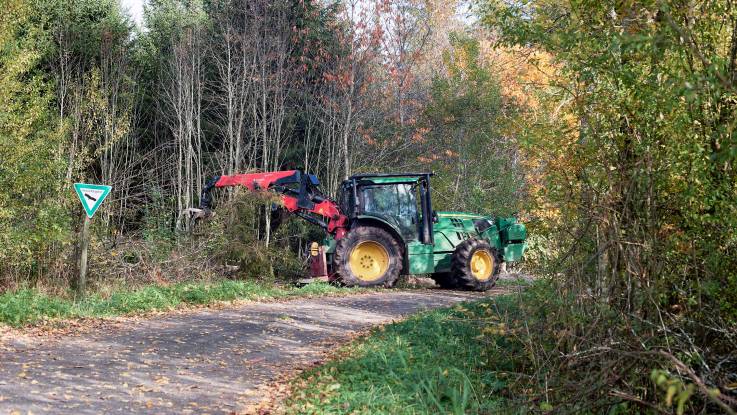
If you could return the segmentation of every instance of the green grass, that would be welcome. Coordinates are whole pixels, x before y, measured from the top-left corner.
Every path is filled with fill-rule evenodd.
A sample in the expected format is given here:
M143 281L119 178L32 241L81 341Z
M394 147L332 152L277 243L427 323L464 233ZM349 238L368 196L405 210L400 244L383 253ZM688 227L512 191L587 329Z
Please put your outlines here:
M502 395L506 385L505 372L513 370L498 351L502 349L516 349L520 346L509 340L504 334L505 329L500 315L516 310L516 303L510 295L423 313L403 321L380 328L342 348L338 353L339 357L323 366L306 372L293 382L291 395L285 402L286 412L292 414L436 414L498 413L505 410L506 398Z
M501 279L497 281L496 286L499 287L527 287L533 284L533 282L521 277L511 279Z
M279 286L267 283L244 281L223 280L215 283L183 283L164 286L150 286L137 290L116 292L105 298L99 295L91 295L80 301L48 296L31 289L26 289L0 294L0 323L17 327L36 323L42 320L65 318L96 317L143 313L158 310L169 310L184 305L202 305L222 301L245 300L266 300L308 296L331 295L357 292L356 289L339 288L323 283L314 283L300 288L288 286Z

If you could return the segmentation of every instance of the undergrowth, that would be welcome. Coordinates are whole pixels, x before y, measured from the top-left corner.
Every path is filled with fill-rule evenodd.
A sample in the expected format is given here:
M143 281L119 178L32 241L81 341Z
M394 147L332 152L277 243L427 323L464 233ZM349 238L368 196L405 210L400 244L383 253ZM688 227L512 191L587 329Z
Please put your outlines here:
M50 296L33 289L23 289L0 294L0 325L4 324L18 327L49 319L110 316L141 313L158 310L168 310L184 305L203 305L222 301L245 300L264 300L306 296L332 295L357 292L357 289L340 288L323 283L313 283L300 288L253 281L222 280L218 282L194 282L165 285L153 285L130 291L118 291L106 296L93 294L80 301L62 297Z
M660 309L658 314L648 316L623 312L609 303L593 296L576 295L564 286L551 281L532 285L523 295L519 313L506 321L514 341L523 346L521 354L509 354L509 359L515 362L518 374L512 386L518 398L517 405L527 412L537 409L553 409L559 413L596 414L686 414L737 413L737 325L714 317L712 325L707 326L667 309ZM694 333L711 338L708 347L699 346Z
M559 413L584 414L688 414L735 413L737 380L734 369L735 349L718 350L716 341L708 352L688 342L689 321L664 320L672 318L663 313L664 326L634 316L622 314L605 303L572 295L551 281L541 280L531 284L522 293L497 297L421 314L404 321L377 329L339 350L335 359L321 367L305 372L292 384L292 394L284 404L288 414L497 414ZM714 328L723 334L722 344L734 344L737 331L733 325L724 324Z

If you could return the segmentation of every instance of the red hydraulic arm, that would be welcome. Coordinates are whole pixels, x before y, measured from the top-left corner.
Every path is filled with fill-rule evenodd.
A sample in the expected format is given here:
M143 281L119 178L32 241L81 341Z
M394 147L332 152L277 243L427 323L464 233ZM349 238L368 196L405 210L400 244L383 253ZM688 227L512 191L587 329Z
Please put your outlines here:
M210 190L214 187L220 188L241 185L252 191L272 191L280 194L283 207L288 211L323 227L337 239L341 239L347 231L348 219L340 210L336 203L326 198L319 192L317 178L297 170L273 172L225 175L214 178L206 184L200 200L201 208L210 210L211 202ZM308 215L311 214L319 215L327 219L327 223Z

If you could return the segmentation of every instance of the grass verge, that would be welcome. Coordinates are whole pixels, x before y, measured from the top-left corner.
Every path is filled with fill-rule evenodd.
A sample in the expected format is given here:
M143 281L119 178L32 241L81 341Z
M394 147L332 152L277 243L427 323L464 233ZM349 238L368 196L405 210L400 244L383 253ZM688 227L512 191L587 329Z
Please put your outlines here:
M508 351L518 351L521 345L509 341L506 335L505 316L518 311L517 301L512 294L419 314L401 322L378 328L339 350L337 358L323 366L307 371L293 382L291 395L284 404L287 414L456 414L505 412L507 373L514 370L512 362L504 357Z
M293 381L283 409L290 414L526 414L530 413L621 414L670 414L737 413L737 384L733 363L736 349L702 351L725 357L706 366L703 352L691 344L686 330L693 330L689 321L668 323L682 328L683 332L661 331L657 325L620 312L601 300L577 296L549 280L537 280L522 292L417 315L405 321L378 329L340 349L335 359L323 366L309 370ZM724 342L733 342L734 325L715 328L726 337ZM699 373L718 374L723 377L699 377Z
M44 320L65 318L98 317L142 313L152 311L173 309L183 305L201 305L224 301L243 300L265 300L326 295L333 295L359 292L355 289L340 288L323 283L314 283L303 287L279 286L269 283L246 281L223 280L218 282L181 283L164 286L150 286L137 290L116 292L106 297L95 294L87 297L81 301L48 296L32 289L26 289L0 294L0 323L16 327L32 324Z

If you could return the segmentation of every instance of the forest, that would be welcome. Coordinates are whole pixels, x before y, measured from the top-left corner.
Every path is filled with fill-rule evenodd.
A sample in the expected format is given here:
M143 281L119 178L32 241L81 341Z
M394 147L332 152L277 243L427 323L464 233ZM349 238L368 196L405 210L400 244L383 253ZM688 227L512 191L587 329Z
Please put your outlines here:
M88 291L103 298L119 290L194 281L229 279L285 282L300 278L307 244L322 233L305 222L291 220L271 234L270 201L235 189L217 194L218 216L204 224L191 216L207 179L224 174L299 169L316 174L328 196L335 197L345 176L369 172L432 171L436 208L518 217L530 234L525 259L509 270L535 276L537 281L525 291L519 314L506 322L507 340L491 342L505 358L503 367L509 404L524 412L597 413L737 413L737 6L730 0L587 1L583 0L148 0L139 26L117 0L0 0L0 316L6 296L20 293L74 299L83 213L72 187L75 182L108 184L113 191L93 220Z
M75 256L73 237L82 220L69 182L108 183L114 188L95 228L103 252L118 244L145 241L149 244L134 251L182 249L192 240L192 223L185 210L197 207L204 182L214 175L299 168L318 175L327 194L334 196L341 180L354 172L399 170L437 171L443 203L460 209L459 202L512 212L523 194L519 147L502 127L515 112L517 104L505 98L486 61L491 48L479 33L485 28L467 29L455 18L455 5L397 2L326 4L315 2L150 2L146 9L144 30L134 25L116 1L10 2L3 26L4 55L3 176L3 286L50 276L67 279L69 258ZM299 241L274 240L260 221L248 218L237 240L253 248L271 246L299 251ZM268 221L268 215L243 215Z

